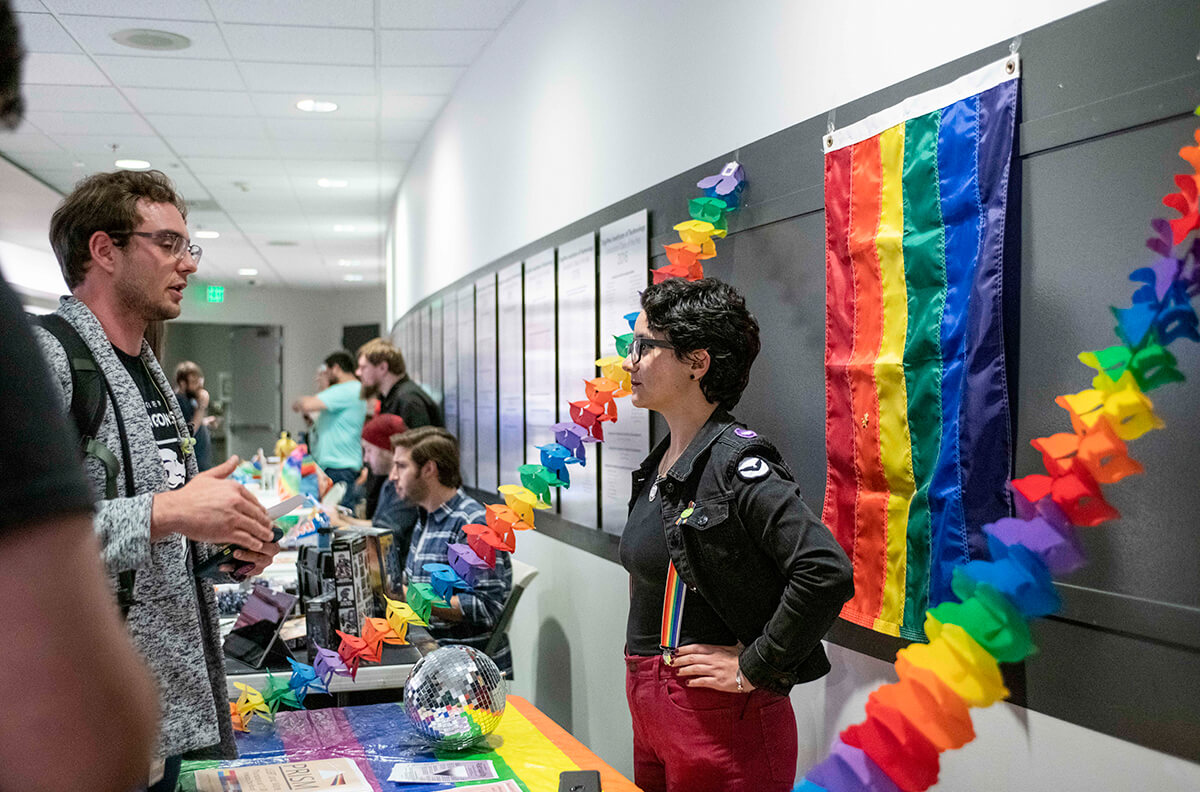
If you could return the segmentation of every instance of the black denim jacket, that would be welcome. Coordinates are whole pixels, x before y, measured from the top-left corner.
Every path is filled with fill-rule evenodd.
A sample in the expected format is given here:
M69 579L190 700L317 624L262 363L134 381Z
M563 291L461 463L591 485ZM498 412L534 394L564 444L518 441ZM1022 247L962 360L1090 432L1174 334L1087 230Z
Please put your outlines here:
M743 676L755 685L786 695L793 685L822 677L831 668L820 641L853 593L851 564L831 533L805 505L790 470L770 443L734 420L728 413L717 409L659 484L658 495L670 558L690 591L703 595L744 647L739 659ZM634 473L630 508L654 474L670 440L666 437ZM681 513L691 505L692 513L681 521Z

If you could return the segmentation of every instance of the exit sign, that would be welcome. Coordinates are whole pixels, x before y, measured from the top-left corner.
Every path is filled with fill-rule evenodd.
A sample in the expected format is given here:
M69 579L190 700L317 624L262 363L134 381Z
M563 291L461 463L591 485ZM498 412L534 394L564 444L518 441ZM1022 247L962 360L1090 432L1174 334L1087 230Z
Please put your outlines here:
M224 300L224 287L219 285L207 285L207 302L212 303L222 303Z

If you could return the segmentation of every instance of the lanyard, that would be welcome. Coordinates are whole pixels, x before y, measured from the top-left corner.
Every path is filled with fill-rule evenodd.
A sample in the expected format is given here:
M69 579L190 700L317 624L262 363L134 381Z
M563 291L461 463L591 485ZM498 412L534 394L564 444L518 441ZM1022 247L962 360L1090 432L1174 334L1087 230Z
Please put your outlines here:
M668 666L672 664L679 642L685 598L687 590L686 585L679 575L673 563L669 561L666 579L660 635L660 647L662 651L662 660ZM675 524L680 525L688 519L694 510L694 500L680 515Z

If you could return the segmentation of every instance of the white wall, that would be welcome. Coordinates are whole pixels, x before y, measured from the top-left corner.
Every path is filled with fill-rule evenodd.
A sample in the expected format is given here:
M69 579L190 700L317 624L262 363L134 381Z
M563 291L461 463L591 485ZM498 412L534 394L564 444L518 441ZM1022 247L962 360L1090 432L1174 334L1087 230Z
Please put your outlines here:
M1093 4L1093 0L1014 0L1008 3L858 0L830 3L788 0L750 2L611 0L526 0L468 73L420 148L397 196L389 249L388 325L420 299L512 250L688 168L849 101ZM558 720L618 770L632 775L630 723L624 700L621 654L628 594L626 575L620 567L533 532L519 536L519 557L542 571L522 600L511 629L516 675L515 690ZM999 705L973 714L979 738L964 749L942 755L942 790L1200 789L1200 767L1017 707ZM839 730L862 719L866 695L889 678L889 664L830 645L835 673L793 693L801 735L800 770L820 759Z

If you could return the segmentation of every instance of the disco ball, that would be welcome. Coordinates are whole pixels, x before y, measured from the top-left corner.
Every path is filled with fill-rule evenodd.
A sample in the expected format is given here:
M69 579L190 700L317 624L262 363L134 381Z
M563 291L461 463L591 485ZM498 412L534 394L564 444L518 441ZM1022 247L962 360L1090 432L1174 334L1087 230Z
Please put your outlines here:
M505 707L508 685L495 664L486 654L469 646L451 645L434 650L419 660L409 674L404 687L404 708L420 736L437 749L458 750L469 747L481 741L497 727Z

